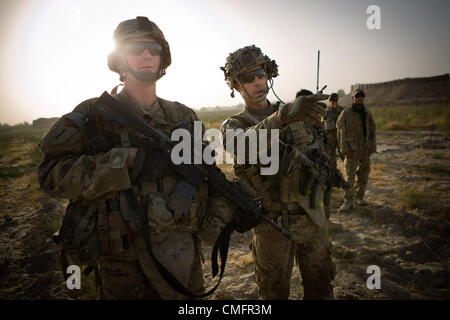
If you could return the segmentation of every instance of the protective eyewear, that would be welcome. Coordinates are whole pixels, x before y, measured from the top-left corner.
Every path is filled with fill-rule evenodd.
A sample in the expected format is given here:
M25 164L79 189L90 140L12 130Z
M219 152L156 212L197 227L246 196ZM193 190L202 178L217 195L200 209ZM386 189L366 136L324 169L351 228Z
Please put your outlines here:
M259 80L266 76L265 70L262 68L256 70L241 74L238 76L239 80L243 83L250 83L254 81L255 76L257 76Z
M355 98L363 98L366 96L362 94L357 94L356 93Z
M140 55L146 50L153 56L159 56L161 55L162 47L161 45L155 42L149 41L134 41L126 43L123 47L123 51L127 54L136 56Z

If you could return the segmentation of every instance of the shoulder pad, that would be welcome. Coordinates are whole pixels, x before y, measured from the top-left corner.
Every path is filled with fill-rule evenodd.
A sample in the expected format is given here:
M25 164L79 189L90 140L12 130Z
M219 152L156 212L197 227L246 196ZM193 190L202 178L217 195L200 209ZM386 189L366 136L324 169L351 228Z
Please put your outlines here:
M80 147L79 142L84 135L83 130L85 122L85 115L89 109L95 102L99 98L94 98L83 101L72 112L62 116L52 127L39 143L40 150L44 153L58 154L64 152L68 152L71 150L78 150Z
M98 99L100 97L94 97L96 98L91 98L84 101L79 104L75 107L73 111L81 113L86 115L89 110L95 103Z
M78 141L83 135L82 131L68 119L62 116L42 139L39 144L40 149L44 153L58 154L60 147L65 150L70 147L69 145L71 141Z
M82 113L75 111L62 116L64 117L62 118L66 119L66 123L68 123L70 122L75 126L81 129L84 129L86 122L86 116Z
M162 104L163 106L161 107L165 108L168 113L167 115L169 118L168 120L173 122L186 121L186 120L191 121L198 120L198 118L194 110L179 102L175 101L175 102L160 98L158 98Z

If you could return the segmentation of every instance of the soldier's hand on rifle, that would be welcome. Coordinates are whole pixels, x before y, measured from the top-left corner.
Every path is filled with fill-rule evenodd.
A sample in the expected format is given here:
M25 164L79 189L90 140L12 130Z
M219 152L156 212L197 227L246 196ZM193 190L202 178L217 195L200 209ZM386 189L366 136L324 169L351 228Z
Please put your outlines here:
M242 233L243 233L250 230L261 223L262 219L258 216L246 212L242 212L237 209L236 208L233 219L234 224L234 228L237 232Z
M320 123L321 119L325 114L324 108L317 102L327 99L330 95L322 94L315 94L313 95L305 96L301 96L296 99L293 103L286 104L280 107L277 116L279 124L284 125L297 121L303 121L308 122L314 125L317 123Z
M140 147L139 149L134 148L129 150L133 150L134 149L138 151L129 152L129 160L134 152L133 164L132 171L132 177L136 179L141 176L150 179L155 179L161 176L167 172L169 165L167 161L163 156L158 150L148 149Z

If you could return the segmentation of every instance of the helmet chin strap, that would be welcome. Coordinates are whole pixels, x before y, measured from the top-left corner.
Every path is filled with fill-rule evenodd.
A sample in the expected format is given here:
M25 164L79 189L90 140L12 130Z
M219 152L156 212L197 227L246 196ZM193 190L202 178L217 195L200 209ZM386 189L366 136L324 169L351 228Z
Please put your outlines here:
M122 68L121 73L125 71L130 73L131 74L137 79L142 82L144 82L149 83L154 82L161 78L163 74L161 67L157 72L148 72L150 71L139 72L134 70L129 66L128 62L125 62L125 66Z
M266 100L267 94L268 93L266 93L259 97L258 98L254 98L250 97L239 79L236 79L242 91L242 93L241 93L244 99L245 100L254 103L258 103L263 101ZM266 81L266 85L267 87L267 83Z

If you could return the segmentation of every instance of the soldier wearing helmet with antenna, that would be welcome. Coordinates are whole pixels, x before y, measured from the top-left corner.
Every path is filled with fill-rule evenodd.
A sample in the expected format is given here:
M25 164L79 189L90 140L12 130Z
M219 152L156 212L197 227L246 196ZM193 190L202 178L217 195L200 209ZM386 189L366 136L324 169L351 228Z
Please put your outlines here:
M303 281L304 299L334 299L334 294L330 283L335 275L335 267L330 254L331 244L329 240L323 206L323 188L318 186L318 203L311 204L307 195L302 195L299 190L303 179L301 169L283 170L283 165L275 175L261 175L259 169L264 165L260 164L235 164L233 168L236 177L245 181L251 186L259 197L263 198L263 204L269 213L267 216L291 231L292 240L288 239L264 222L253 229L252 251L259 294L260 299L288 299L290 292L290 281L295 258ZM319 124L325 110L317 103L329 97L325 94L303 95L295 99L294 103L271 103L267 98L268 88L273 86L273 78L278 77L278 67L275 61L271 59L253 44L237 50L229 55L222 70L233 97L235 90L240 93L246 104L243 111L228 118L222 125L223 145L227 146L227 140L237 138L229 133L240 128L245 132L255 131L259 133L260 129L268 129L268 141L272 130L279 130L280 162L289 164L295 152L288 151L308 148L311 138L303 122L308 122L314 125Z

